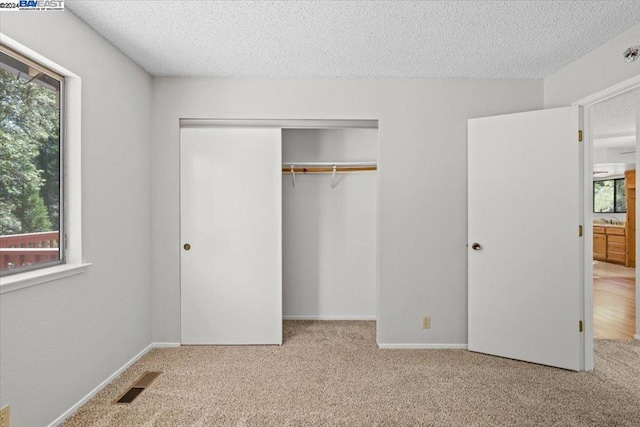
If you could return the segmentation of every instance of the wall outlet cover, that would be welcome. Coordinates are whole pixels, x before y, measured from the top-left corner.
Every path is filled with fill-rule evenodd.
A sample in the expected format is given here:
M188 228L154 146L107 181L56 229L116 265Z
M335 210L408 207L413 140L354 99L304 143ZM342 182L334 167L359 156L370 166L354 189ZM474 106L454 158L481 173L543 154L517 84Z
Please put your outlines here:
M8 404L1 409L0 410L0 427L9 427L10 413L10 408Z
M423 319L422 324L422 328L425 329L430 329L431 325L431 321L430 316L424 316Z

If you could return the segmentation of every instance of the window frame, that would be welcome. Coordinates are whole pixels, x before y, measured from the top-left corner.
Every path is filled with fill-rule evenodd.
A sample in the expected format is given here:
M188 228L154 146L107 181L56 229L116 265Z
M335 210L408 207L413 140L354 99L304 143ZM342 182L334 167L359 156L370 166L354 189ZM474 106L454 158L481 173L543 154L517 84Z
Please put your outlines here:
M58 195L59 199L58 246L59 252L57 260L22 266L1 270L2 275L6 277L22 273L66 264L66 237L65 233L66 215L65 211L66 207L64 190L66 181L65 172L65 113L65 77L7 46L3 43L0 43L0 52L58 81L60 86L58 91L59 125L59 136L58 140L59 148L58 154L59 160L58 170L59 176L59 182Z
M623 181L626 190L626 177L620 177L618 178L610 178L594 180L593 190L593 198L592 196L593 201L592 212L595 214L622 214L627 212L626 199L626 193L625 196L625 211L620 211L616 210L617 190L617 185L616 185L618 181ZM599 212L595 210L595 182L604 182L606 181L613 181L613 211L609 212Z
M28 287L35 286L76 275L83 274L92 263L84 261L82 239L82 169L81 165L82 129L82 78L62 65L53 61L36 51L13 39L0 31L0 43L12 50L64 77L64 91L61 95L64 99L64 119L61 123L61 132L64 132L64 178L62 203L65 211L64 230L65 243L63 245L65 253L65 264L61 264L10 275L0 274L0 294L17 291Z

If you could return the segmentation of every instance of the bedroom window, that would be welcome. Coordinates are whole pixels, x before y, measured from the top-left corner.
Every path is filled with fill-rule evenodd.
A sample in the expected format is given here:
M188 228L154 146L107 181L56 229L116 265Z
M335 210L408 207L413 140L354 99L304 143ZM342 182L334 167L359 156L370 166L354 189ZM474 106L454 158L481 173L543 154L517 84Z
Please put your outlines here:
M0 272L3 276L64 263L63 154L62 122L64 78L56 73L5 46L0 44Z

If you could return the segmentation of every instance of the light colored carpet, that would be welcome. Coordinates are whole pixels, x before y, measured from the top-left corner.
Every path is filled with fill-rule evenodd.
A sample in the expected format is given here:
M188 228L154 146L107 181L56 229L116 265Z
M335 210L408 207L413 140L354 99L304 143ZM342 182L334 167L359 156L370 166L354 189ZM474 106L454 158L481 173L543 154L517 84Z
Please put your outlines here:
M375 343L375 322L311 321L286 321L285 326L285 342L283 346L226 347L220 346L189 346L151 351L78 411L65 426L415 426L640 426L640 341L596 341L596 371L578 373L459 350L379 350ZM162 375L131 405L112 405L113 401L145 371L163 371Z

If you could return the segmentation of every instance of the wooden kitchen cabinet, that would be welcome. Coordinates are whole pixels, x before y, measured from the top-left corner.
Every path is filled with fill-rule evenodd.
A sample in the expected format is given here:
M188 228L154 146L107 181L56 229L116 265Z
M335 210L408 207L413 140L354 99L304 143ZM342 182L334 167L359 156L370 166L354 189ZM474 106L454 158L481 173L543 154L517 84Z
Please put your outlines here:
M606 261L607 253L607 238L605 234L596 234L596 227L594 227L593 244L593 251L594 259L602 260Z
M625 234L625 228L621 227L614 227L608 226L610 227L604 227L607 235L617 235L624 236Z
M636 171L634 170L629 170L625 172L625 176L627 189L635 189L636 187L636 179L635 181Z
M604 261L627 265L627 245L625 228L618 226L593 226L593 255L594 259Z

